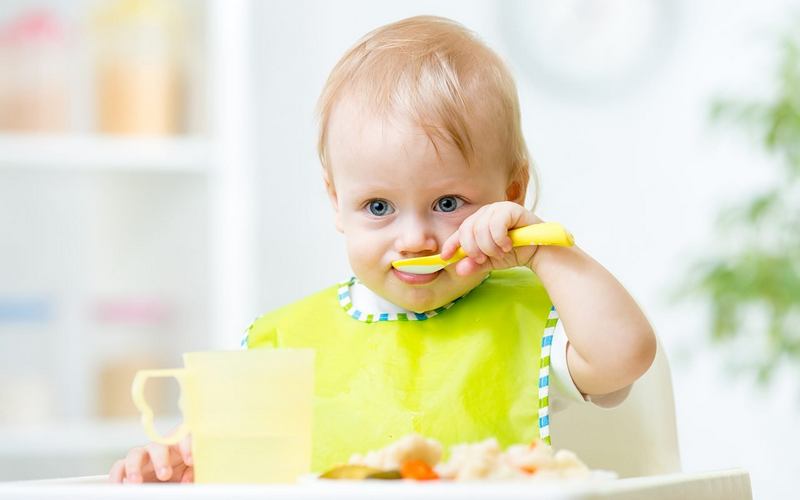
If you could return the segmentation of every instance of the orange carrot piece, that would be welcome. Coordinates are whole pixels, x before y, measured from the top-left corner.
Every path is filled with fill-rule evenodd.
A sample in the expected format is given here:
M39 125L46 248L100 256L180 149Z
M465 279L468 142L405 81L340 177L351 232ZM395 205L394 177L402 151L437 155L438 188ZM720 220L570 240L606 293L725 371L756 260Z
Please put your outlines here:
M403 479L424 480L434 480L439 479L439 477L428 464L421 460L417 459L409 459L402 462L400 468L400 472Z

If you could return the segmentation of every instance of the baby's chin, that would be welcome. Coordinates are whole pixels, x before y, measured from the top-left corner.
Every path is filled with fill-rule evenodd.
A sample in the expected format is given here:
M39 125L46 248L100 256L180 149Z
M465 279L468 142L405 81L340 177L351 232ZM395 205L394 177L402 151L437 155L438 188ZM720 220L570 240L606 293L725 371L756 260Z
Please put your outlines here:
M447 304L452 301L447 301L441 302L434 302L418 304L396 304L403 308L419 314L425 313L436 309Z
M416 313L425 313L446 305L465 295L482 282L483 277L479 276L472 278L454 280L443 273L438 279L426 286L416 287L400 283L391 275L388 280L379 279L372 281L368 281L375 276L366 275L367 280L359 277L359 281L379 296L397 306Z
M422 313L436 309L452 302L468 291L461 292L457 292L443 295L426 293L431 290L418 290L422 293L411 293L396 297L387 297L388 300L398 306L416 313Z

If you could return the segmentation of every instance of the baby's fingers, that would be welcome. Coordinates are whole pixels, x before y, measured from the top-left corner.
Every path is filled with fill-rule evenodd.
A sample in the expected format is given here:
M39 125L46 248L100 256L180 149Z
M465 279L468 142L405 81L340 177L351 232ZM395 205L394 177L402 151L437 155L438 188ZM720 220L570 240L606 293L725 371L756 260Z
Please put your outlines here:
M507 216L502 214L494 214L490 220L488 226L492 241L500 248L502 252L507 253L513 249L513 243L511 239L508 235L510 224Z
M474 237L482 253L492 258L498 259L502 259L506 252L511 249L511 243L510 239L507 235L507 230L508 226L503 218L499 217L494 213L487 212L481 219L477 221L474 227Z
M121 459L114 463L109 473L109 481L112 483L117 483L121 484L125 478L125 460Z
M457 230L454 234L447 238L442 246L442 249L440 253L442 259L447 260L451 258L455 252L460 246L459 234Z
M161 444L155 443L150 443L145 448L149 454L152 465L156 478L160 481L167 481L172 477L173 471L170 455L171 448Z
M187 467L183 472L180 483L193 483L194 481L194 468L192 467Z
M458 231L458 235L460 244L465 253L479 264L483 264L487 260L487 256L482 251L475 235L476 222L480 213L480 211L463 221Z
M144 448L138 447L132 449L125 458L125 475L129 483L140 483L144 482L145 474L152 474L152 465L150 462L150 455Z
M193 459L191 451L191 446L192 442L190 433L185 436L178 444L179 451L183 461L187 466L193 466Z

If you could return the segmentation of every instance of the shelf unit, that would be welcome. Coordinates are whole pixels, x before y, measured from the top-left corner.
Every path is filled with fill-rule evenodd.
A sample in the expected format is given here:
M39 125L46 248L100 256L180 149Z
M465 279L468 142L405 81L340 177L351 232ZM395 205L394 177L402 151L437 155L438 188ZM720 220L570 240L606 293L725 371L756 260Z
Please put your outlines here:
M41 456L57 456L61 457L118 454L143 443L148 440L141 430L139 418L118 418L116 419L90 419L78 422L59 425L28 425L18 426L13 429L0 429L0 442L4 443L0 451L0 462L24 458L33 458ZM180 415L166 415L155 423L157 429L169 429L175 423L180 421Z
M200 138L188 136L173 138L144 138L120 136L84 135L57 135L11 134L0 134L0 169L30 170L35 169L72 172L91 171L122 171L169 172L207 174L211 167L209 142Z
M7 244L0 243L0 259L18 259L0 270L0 300L10 293L42 294L53 303L50 323L0 324L0 340L19 349L6 355L20 360L0 368L0 389L13 385L17 373L7 371L24 365L22 358L39 356L36 346L50 341L40 363L59 384L57 405L68 405L57 416L32 425L3 417L10 410L0 405L0 470L0 480L22 479L106 473L113 457L147 440L136 418L99 418L96 414L96 387L91 370L101 353L93 343L103 334L110 345L131 332L106 332L104 324L91 324L93 298L123 284L117 295L137 297L148 293L148 277L168 283L165 295L181 296L181 287L194 297L191 307L178 303L171 327L182 329L180 338L151 346L164 351L179 365L181 351L237 348L241 329L253 313L254 272L253 156L250 40L251 4L248 0L207 0L205 4L203 89L206 124L198 134L169 137L130 137L87 134L51 135L0 133L0 197L4 189L20 206L0 217ZM206 227L191 233L197 247L179 251L181 219ZM141 253L160 264L156 270L135 268ZM166 237L164 245L138 248L137 235L144 234L148 242L158 242L162 232ZM36 260L52 242L53 263L42 265ZM201 254L203 265L187 264L176 254L185 250L190 260ZM118 221L115 217L139 210L146 213L139 219ZM194 277L186 275L201 267L201 290L194 289ZM168 197L172 189L184 191L185 199ZM122 255L107 255L108 248L122 250ZM33 227L41 221L43 212L50 218L40 227ZM69 469L64 457L75 457ZM25 235L12 231L28 226ZM36 463L53 465L37 470ZM125 287L125 278L136 284ZM89 459L77 464L79 455ZM64 274L54 281L52 274Z

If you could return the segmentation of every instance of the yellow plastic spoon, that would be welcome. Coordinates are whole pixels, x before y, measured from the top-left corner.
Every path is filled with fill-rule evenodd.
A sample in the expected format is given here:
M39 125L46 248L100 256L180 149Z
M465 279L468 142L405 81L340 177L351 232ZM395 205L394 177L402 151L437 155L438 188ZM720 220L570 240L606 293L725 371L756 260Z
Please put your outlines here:
M546 223L534 224L509 231L508 235L511 239L514 247L533 245L547 245L574 246L574 236L560 224L555 222ZM393 267L400 271L412 274L430 274L438 271L451 264L459 261L468 256L460 247L449 260L444 260L438 255L429 256L399 260L392 263Z

